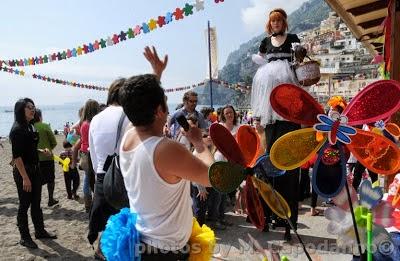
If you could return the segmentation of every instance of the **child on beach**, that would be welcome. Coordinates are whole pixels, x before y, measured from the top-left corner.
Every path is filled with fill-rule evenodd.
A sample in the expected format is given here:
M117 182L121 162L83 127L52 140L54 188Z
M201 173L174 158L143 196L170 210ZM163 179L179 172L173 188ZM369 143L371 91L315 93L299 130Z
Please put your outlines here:
M69 170L70 171L65 172L64 170L64 179L66 187L67 194L67 198L70 199L78 200L79 198L80 197L76 193L80 183L80 180L79 173L76 167L72 168L70 163ZM60 158L64 160L69 157L72 163L72 144L65 140L63 143L63 147L64 149L60 154Z

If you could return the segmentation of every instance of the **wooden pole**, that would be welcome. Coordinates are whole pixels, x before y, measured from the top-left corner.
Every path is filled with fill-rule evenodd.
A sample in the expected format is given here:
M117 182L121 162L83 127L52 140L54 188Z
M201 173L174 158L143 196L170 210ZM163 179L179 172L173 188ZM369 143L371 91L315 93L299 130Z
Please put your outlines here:
M392 18L391 23L391 56L390 75L391 79L395 80L400 81L400 0L393 0L392 3L391 14Z
M391 53L390 57L391 61L390 70L390 79L400 81L400 0L393 0L391 8L391 17L392 15L391 24L391 40L390 47ZM388 191L388 186L392 183L394 179L394 175L386 176L385 183L385 191Z
M212 84L213 86L212 79L212 69L211 52L211 34L210 29L211 31L210 25L210 21L208 21L208 45L209 63L209 78L210 96L210 107L213 108L213 99Z

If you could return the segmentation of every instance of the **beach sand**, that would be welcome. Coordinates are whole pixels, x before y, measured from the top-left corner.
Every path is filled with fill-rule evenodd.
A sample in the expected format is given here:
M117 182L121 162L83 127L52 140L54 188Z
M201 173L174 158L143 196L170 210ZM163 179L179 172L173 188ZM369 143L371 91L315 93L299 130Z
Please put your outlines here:
M30 217L29 221L31 234L40 249L30 250L18 244L20 238L16 223L16 218L18 206L17 190L12 175L12 169L9 163L11 159L11 147L8 141L2 141L3 147L0 148L0 260L93 260L94 251L86 239L88 222L88 214L86 214L82 203L67 199L61 166L56 165L56 179L55 196L60 202L57 206L47 207L48 198L47 187L43 185L42 194L42 207L46 229L57 234L58 240L35 240L34 231ZM248 256L244 254L244 249L240 245L238 239L240 238L249 243L248 233L258 240L263 247L270 245L292 260L307 260L294 234L292 244L282 242L284 232L282 228L266 233L257 230L250 224L245 222L245 218L229 212L226 218L235 224L224 231L216 231L218 243L213 260L250 260ZM326 232L328 222L323 216L311 217L305 214L310 208L300 210L298 230L304 242L315 246L319 244L323 248L335 243L334 237ZM323 260L351 260L351 256L327 251L318 252ZM53 153L58 154L62 149L63 136L57 135L58 144ZM82 198L82 187L80 186L79 194ZM82 185L83 172L80 173Z
M57 200L59 200L59 204L52 207L47 207L48 195L46 184L42 188L42 202L41 204L44 217L44 221L46 229L56 233L59 239L55 240L36 240L34 237L34 231L32 222L30 218L30 211L28 211L29 217L30 232L33 239L38 245L40 249L30 250L18 244L20 237L16 223L16 217L18 209L18 199L16 186L12 174L12 169L9 163L11 159L11 146L9 142L5 141L0 149L1 156L0 163L0 260L93 260L93 251L91 246L86 239L88 219L88 214L85 212L84 205L76 201L67 199L62 169L56 164L56 183L54 195ZM63 135L56 135L58 146L54 150L54 154L58 155L62 149ZM81 182L83 178L83 172L80 172ZM80 187L80 195L82 195L82 188Z

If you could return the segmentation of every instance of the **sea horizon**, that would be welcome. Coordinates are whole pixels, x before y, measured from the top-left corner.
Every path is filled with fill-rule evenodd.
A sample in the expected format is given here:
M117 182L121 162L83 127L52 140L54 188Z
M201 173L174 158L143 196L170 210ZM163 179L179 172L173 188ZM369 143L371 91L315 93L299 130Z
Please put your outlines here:
M48 123L53 131L56 130L63 131L65 123L70 122L68 123L72 124L79 120L78 117L78 111L82 104L78 102L72 102L59 105L44 105L36 108L42 109L43 122ZM14 121L14 106L0 106L0 137L8 137L11 128ZM169 114L175 113L175 109L179 103L168 103ZM210 105L198 105L197 110L199 110L203 107L206 107ZM219 107L222 105L214 105L214 109Z

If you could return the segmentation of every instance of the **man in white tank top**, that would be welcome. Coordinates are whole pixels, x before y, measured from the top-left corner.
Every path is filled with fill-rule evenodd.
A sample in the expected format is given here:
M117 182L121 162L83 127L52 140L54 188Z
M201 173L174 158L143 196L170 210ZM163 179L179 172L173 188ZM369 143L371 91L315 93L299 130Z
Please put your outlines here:
M208 168L213 162L212 155L203 143L201 130L197 128L190 128L185 134L195 148L195 157L180 144L176 142L163 137L163 129L167 120L168 112L165 95L159 81L167 63L167 55L162 62L158 57L156 50L146 47L144 55L153 67L154 74L141 75L128 78L120 90L120 101L124 111L134 127L127 131L122 140L120 152L120 165L129 199L131 211L139 214L136 227L140 234L140 238L147 251L152 250L141 255L141 260L185 260L188 256L187 244L191 233L193 216L191 207L192 203L190 195L190 181L206 186L210 186L208 178Z

